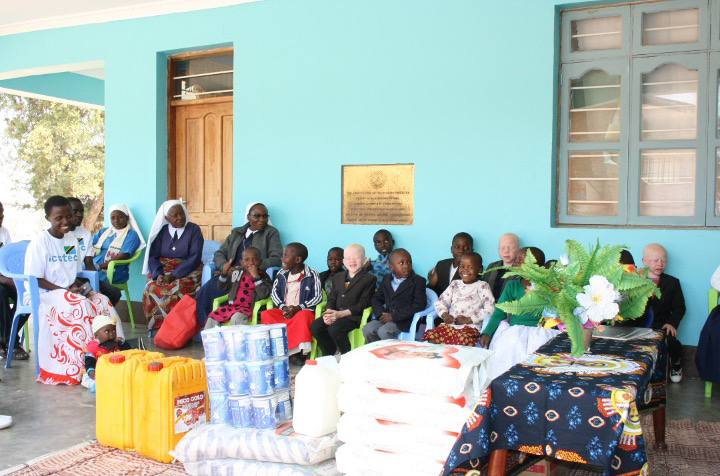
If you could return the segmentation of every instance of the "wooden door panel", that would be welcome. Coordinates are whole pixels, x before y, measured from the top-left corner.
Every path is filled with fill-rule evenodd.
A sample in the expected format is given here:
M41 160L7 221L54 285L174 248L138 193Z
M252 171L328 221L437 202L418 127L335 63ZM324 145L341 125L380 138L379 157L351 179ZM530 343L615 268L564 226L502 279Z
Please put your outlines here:
M222 144L223 172L224 174L222 182L222 211L226 213L232 214L232 182L233 160L233 115L223 116L222 127Z
M182 105L174 106L172 110L175 115L175 150L174 177L168 178L174 186L175 198L182 198L186 203L191 221L199 225L205 239L224 240L232 228L232 101L221 103Z

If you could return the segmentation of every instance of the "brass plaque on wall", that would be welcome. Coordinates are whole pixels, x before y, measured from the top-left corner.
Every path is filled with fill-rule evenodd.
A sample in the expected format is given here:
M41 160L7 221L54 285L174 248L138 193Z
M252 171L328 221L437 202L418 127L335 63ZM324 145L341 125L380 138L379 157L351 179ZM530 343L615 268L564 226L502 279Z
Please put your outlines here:
M409 225L413 224L414 205L414 164L396 164L392 165L342 165L342 224L348 224Z

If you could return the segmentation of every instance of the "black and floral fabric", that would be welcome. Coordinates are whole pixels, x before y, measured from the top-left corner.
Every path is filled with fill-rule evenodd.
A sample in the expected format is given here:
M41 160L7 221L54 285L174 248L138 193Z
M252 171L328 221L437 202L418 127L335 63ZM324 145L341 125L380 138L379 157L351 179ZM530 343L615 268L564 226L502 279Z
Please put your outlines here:
M487 466L491 450L506 449L600 467L608 475L633 475L647 473L647 457L638 412L653 409L665 404L666 374L666 350L662 332L650 331L648 338L623 341L593 338L591 353L574 360L570 356L570 341L565 333L554 338L525 360L494 380L482 395L447 459L443 472L443 476L476 474Z

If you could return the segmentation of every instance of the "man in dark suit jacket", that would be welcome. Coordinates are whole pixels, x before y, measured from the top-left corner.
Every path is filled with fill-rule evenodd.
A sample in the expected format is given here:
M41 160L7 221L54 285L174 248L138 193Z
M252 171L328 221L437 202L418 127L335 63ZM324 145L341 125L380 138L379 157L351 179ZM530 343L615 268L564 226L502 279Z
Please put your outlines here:
M682 344L677 338L677 330L686 310L683 293L678 279L664 272L667 264L667 252L663 246L653 242L644 248L642 261L648 272L648 277L656 283L661 293L661 298L651 297L647 305L653 312L652 328L656 330L663 330L666 334L666 341L670 363L670 378L672 382L679 383L682 378Z
M363 310L370 306L376 283L376 277L364 270L365 256L364 248L356 243L345 248L343 262L347 270L336 274L332 276L333 290L328 298L326 310L321 318L315 319L309 328L325 356L334 355L338 349L342 355L351 350L351 345L347 334L354 329L359 328Z
M493 262L488 265L487 269L491 269L503 266L513 266L519 249L519 240L516 234L510 233L504 233L500 238L498 248L499 255L501 259L497 261ZM501 295L507 280L504 278L505 270L494 270L484 274L481 279L487 283L497 303Z
M459 279L458 269L462 256L464 253L473 251L473 237L464 231L456 234L453 238L451 246L451 254L454 257L438 261L436 265L428 274L428 287L434 291L439 296L446 290L451 281ZM482 272L482 261L479 268Z
M380 287L373 297L372 304L374 319L366 324L363 329L363 333L368 343L380 340L397 338L400 332L409 332L414 314L425 309L427 304L426 291L425 293L426 280L413 272L411 255L404 249L398 248L389 255L389 266L391 274L384 277Z

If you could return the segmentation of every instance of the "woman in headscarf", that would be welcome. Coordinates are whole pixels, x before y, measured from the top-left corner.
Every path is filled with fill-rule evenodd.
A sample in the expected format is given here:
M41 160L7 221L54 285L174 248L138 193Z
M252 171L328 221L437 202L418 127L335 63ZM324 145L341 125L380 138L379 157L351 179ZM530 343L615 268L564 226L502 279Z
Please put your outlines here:
M190 222L186 207L178 200L169 200L162 204L157 213L151 229L142 273L147 275L148 282L143 293L143 308L151 331L159 328L165 317L185 294L194 297L201 281L203 237L200 228L195 224Z
M124 204L114 204L109 209L108 214L110 226L102 229L93 236L94 256L93 260L96 268L99 270L100 288L101 293L107 296L115 307L121 297L121 291L108 282L106 271L111 261L129 259L137 250L145 248L145 243L140 230L129 208ZM114 268L113 281L118 284L127 282L129 278L129 272L127 264Z
M219 249L214 255L213 260L219 275L214 277L202 286L196 298L197 302L196 310L198 325L203 328L206 323L208 314L211 312L214 299L227 293L219 290L218 281L220 277L227 278L230 273L231 268L239 266L242 258L242 252L251 246L257 249L260 261L259 269L263 271L270 267L277 267L281 265L282 247L278 230L272 226L268 210L264 204L257 202L250 202L246 208L246 223L242 226L234 228Z

